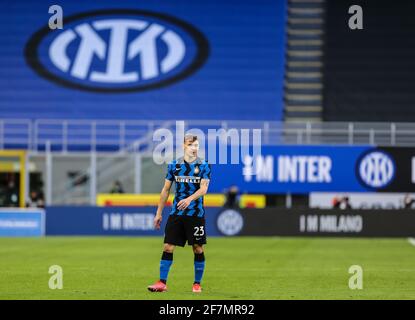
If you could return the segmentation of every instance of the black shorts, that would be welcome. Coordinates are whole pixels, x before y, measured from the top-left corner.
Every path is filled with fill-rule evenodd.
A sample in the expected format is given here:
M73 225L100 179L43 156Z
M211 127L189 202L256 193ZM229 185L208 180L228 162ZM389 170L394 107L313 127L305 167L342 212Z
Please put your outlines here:
M183 247L188 241L188 245L198 244L201 245L208 243L206 241L205 218L203 217L180 215L169 215L169 217L165 227L164 243L167 243Z

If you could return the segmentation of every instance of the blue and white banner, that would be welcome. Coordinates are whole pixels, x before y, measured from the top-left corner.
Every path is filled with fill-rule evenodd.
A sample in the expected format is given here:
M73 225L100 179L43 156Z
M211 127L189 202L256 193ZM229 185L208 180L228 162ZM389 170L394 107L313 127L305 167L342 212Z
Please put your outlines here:
M2 208L0 211L0 236L11 237L32 237L41 236L45 235L45 214L44 210L38 209L24 209Z
M242 192L253 193L296 193L303 194L313 192L415 192L415 148L384 148L368 146L277 146L273 147L267 146L262 148L261 155L243 157L240 164L212 165L212 180L210 186L210 192L220 192L233 185L237 185Z
M70 206L53 206L46 208L47 212L46 235L114 235L137 236L163 236L165 225L169 216L170 208L166 208L163 213L163 219L161 227L158 231L153 228L153 221L157 207L96 207L84 206L80 207ZM219 234L216 222L216 219L220 210L217 208L205 208L206 234L214 236Z
M0 12L0 26L3 31L0 35L0 118L117 119L237 119L282 120L282 114L285 43L286 0L228 1L160 0L143 1L127 0L112 1L98 0L70 0L48 1L47 0L3 1ZM64 22L62 29L56 28L60 11Z

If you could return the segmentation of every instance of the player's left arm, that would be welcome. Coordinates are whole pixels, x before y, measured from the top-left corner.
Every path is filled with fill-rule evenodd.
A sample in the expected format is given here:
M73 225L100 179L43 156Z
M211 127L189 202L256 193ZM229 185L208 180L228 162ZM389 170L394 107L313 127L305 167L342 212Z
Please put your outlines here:
M187 208L190 204L193 201L203 196L207 193L210 180L211 179L202 179L201 178L200 187L195 193L184 199L178 202L177 207L178 210L183 210Z

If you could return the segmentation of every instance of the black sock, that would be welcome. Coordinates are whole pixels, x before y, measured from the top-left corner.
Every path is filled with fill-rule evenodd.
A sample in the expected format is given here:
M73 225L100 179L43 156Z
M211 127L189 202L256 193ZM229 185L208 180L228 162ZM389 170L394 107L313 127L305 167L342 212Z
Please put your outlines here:
M205 261L205 259L204 252L200 253L194 253L194 261L201 262Z
M173 261L173 253L164 251L162 254L161 260L160 263L160 281L166 284L168 274Z
M174 253L170 252L163 251L162 255L161 260L173 260L173 254Z
M195 252L194 257L195 277L194 284L200 284L204 272L205 264L205 257L203 252L201 253L196 253Z

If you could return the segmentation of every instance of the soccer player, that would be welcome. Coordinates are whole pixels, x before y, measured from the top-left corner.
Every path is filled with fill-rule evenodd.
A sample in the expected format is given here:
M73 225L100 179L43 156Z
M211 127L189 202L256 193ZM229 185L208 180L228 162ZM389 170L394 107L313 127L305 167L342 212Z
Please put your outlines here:
M205 258L203 245L206 244L206 234L203 201L203 197L207 192L211 174L211 168L207 161L200 159L198 155L199 143L196 135L186 135L184 139L184 156L168 164L167 172L164 185L160 195L160 199L154 222L155 229L159 229L162 221L162 212L169 195L173 180L176 184L176 192L171 212L168 219L165 227L164 244L163 251L160 263L160 278L154 285L148 286L148 290L154 292L163 292L168 290L166 284L169 271L173 261L173 252L176 246L184 247L187 241L188 245L192 245L194 256L194 281L192 291L198 293L202 291L201 286L201 282L205 266Z

